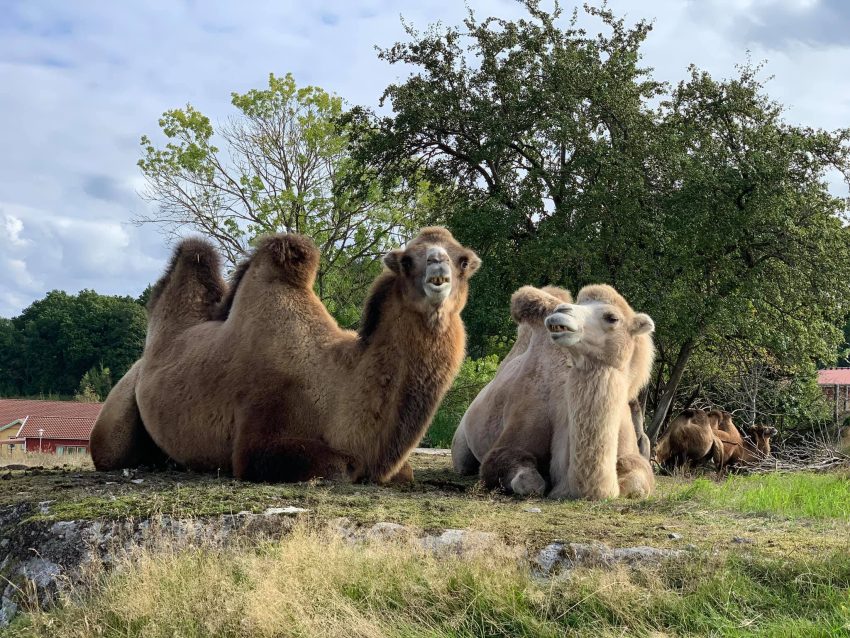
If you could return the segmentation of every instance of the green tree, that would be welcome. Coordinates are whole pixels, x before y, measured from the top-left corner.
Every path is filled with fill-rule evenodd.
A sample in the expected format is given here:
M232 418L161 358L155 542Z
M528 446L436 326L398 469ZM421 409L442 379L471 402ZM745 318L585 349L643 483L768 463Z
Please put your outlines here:
M830 195L824 179L832 168L850 176L847 130L829 133L788 124L758 79L758 68L742 66L735 78L720 81L694 68L688 80L672 88L655 81L640 64L640 49L651 28L644 20L630 26L604 8L585 8L602 32L592 36L578 26L578 16L544 11L537 0L526 0L527 17L513 21L469 16L462 27L433 27L422 34L408 27L409 40L379 52L382 59L414 69L405 82L388 86L383 97L394 113L380 118L361 108L347 116L356 135L354 157L393 182L413 167L451 196L445 219L459 238L482 253L486 266L474 281L467 318L472 356L479 356L514 334L507 313L509 294L522 284L561 284L573 290L599 280L616 286L634 306L656 319L659 362L647 402L654 413L649 430L656 436L671 410L692 355L730 339L746 344L748 352L765 352L785 370L813 370L812 361L833 359L850 295L850 238L841 223L847 203Z
M60 291L53 291L24 310L21 315L11 320L18 346L11 367L12 375L1 381L0 385L10 384L14 389L10 394L27 395L54 393L71 396L78 388L81 378L93 368L113 371L119 379L141 355L145 341L146 321L144 309L130 297L120 297L101 295L89 290L83 290L76 296ZM100 392L109 392L104 384L94 388Z
M75 400L82 402L96 402L104 400L113 386L110 369L102 364L94 366L84 374L78 386L75 396Z
M212 239L232 266L241 258L258 235L281 231L306 233L317 243L322 255L316 291L343 324L351 325L358 317L357 307L380 266L376 258L413 235L418 221L413 213L421 190L387 182L382 187L352 163L347 152L348 130L337 122L343 112L342 99L313 86L297 87L292 76L278 77L271 74L267 88L231 94L236 116L215 131L210 120L191 105L166 112L159 123L168 143L158 148L147 135L142 138L143 157L138 163L147 182L146 197L157 205L157 213L136 221L156 224L176 233L188 230L198 231Z

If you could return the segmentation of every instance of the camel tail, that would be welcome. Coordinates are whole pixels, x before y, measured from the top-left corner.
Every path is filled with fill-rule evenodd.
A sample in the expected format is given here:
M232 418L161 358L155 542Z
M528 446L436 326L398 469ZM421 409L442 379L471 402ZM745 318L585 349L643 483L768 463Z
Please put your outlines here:
M545 317L553 313L556 307L563 303L571 303L572 299L569 291L551 286L541 289L530 286L524 286L517 290L511 298L511 315L516 323L533 323L542 322Z

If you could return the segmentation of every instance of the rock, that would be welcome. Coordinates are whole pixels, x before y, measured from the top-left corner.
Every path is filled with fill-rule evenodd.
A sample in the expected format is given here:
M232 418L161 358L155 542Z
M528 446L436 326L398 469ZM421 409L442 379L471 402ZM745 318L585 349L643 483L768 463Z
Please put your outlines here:
M498 541L494 533L455 529L447 529L438 536L430 535L420 539L419 544L426 549L438 553L451 553L462 554L469 553L478 549L485 549Z
M538 507L528 507L530 508L525 508L524 512L535 513L541 513L542 510Z
M680 540L684 537L681 536L683 535L673 532L667 534L668 539L673 540Z
M144 479L132 479L130 482L138 485L143 483L144 481Z
M410 530L405 526L400 524L389 522L379 522L375 524L366 532L365 537L369 540L386 540L402 538L410 535Z
M17 613L18 606L13 598L15 590L11 582L5 588L3 592L2 599L0 599L0 629L8 626Z
M291 506L287 506L285 507L271 507L266 509L263 513L264 516L287 515L291 515L303 513L310 511L307 509Z
M46 588L55 584L56 578L62 571L59 565L51 561L41 558L33 558L23 564L19 569L19 573L26 579L32 581L38 588Z
M49 506L56 501L50 500L46 500L48 501L43 501L38 503L40 513L43 515L47 515L51 512Z
M656 564L666 559L678 557L685 553L681 550L675 550L641 546L622 548L611 548L601 543L595 544L567 543L556 542L547 546L540 551L535 561L543 573L547 575L556 569L569 570L579 567L612 567L618 564L624 564L632 566Z

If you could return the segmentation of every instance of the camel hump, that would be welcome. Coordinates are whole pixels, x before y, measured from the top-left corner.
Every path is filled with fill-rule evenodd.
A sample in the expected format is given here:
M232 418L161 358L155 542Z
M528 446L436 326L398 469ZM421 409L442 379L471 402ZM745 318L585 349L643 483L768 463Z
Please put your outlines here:
M177 244L164 274L153 288L148 304L148 311L151 316L164 304L181 306L185 305L187 299L199 299L201 308L186 309L190 311L200 311L201 318L208 318L223 295L225 286L221 273L221 261L218 253L210 243L200 238L187 238Z
M260 241L254 254L253 260L265 258L278 270L281 277L290 284L308 288L312 288L319 265L320 255L318 248L309 237L295 233L284 233L268 236Z
M511 316L517 323L528 322L542 322L545 317L553 313L557 306L563 303L571 303L572 299L569 291L560 288L550 287L539 289L532 286L523 286L513 294L511 301Z

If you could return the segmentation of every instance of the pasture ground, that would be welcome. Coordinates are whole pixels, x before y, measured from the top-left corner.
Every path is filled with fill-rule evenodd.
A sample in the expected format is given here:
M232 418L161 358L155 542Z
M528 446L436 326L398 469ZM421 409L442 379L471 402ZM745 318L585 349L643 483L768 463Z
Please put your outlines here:
M56 608L20 615L7 632L23 636L598 636L613 635L850 636L850 471L732 476L717 483L713 477L659 477L657 494L647 501L563 502L525 500L483 491L475 480L455 476L447 456L416 454L413 459L417 482L410 486L343 485L323 482L295 485L256 485L237 482L228 477L177 472L98 473L81 467L1 472L0 508L51 501L49 507L32 511L30 521L133 518L142 519L164 513L177 518L195 518L294 505L308 510L284 539L222 548L200 546L174 552L145 547L114 560L120 569L92 566L84 584L76 586ZM643 546L686 550L680 558L645 568L609 567L581 568L550 578L535 576L527 558L554 540L622 547ZM406 538L353 545L327 530L340 516L362 526L393 521L427 533L450 528L494 532L498 540L465 555L435 556Z

